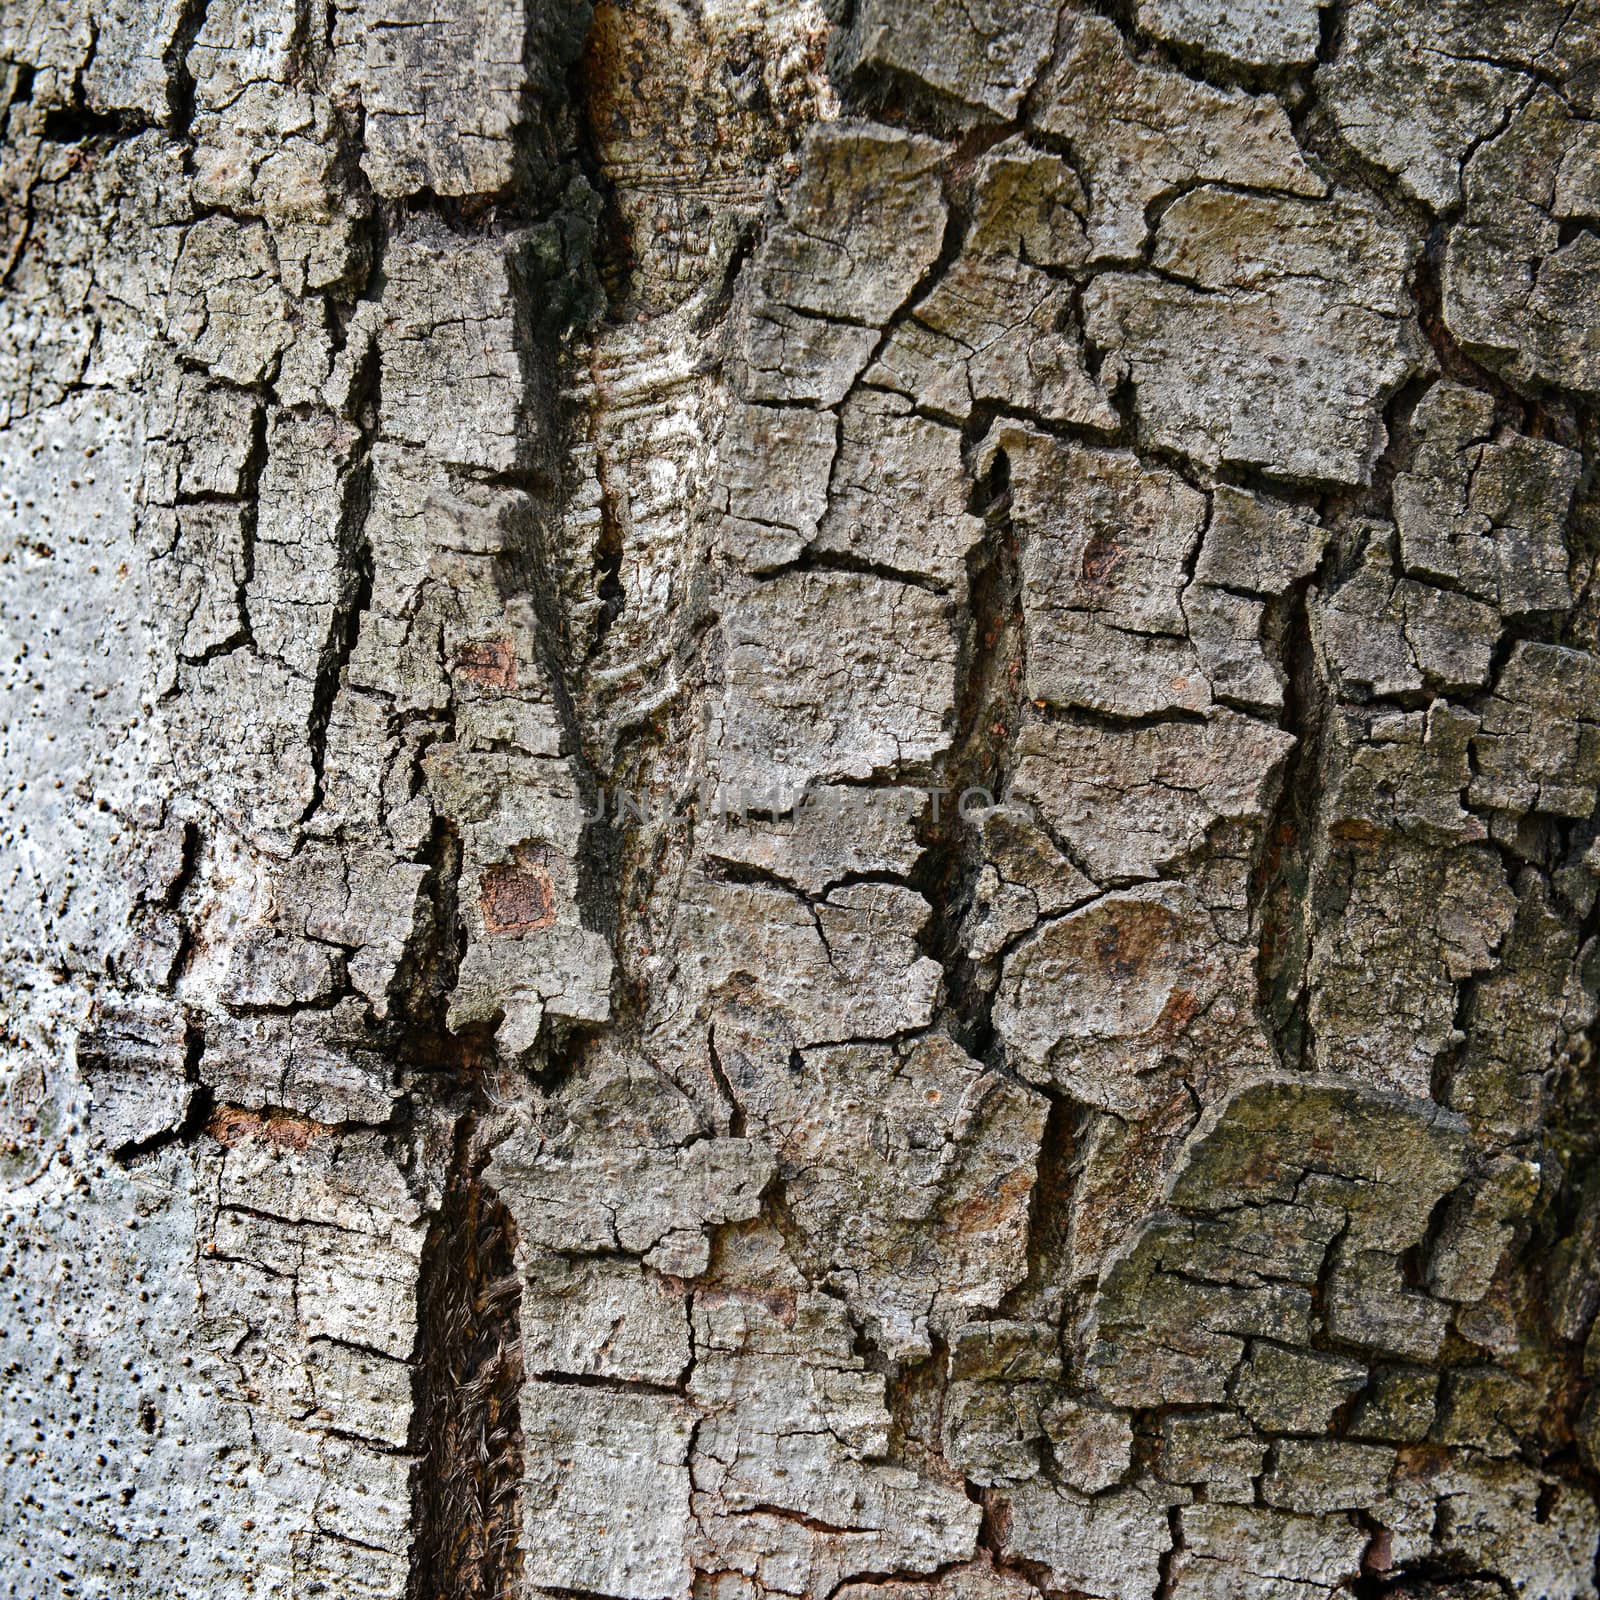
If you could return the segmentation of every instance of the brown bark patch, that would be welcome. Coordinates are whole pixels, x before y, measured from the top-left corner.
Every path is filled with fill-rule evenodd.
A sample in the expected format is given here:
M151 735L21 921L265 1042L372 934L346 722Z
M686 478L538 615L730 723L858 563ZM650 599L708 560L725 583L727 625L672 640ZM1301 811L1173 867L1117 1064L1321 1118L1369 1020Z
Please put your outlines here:
M206 1131L221 1145L231 1148L250 1141L269 1144L281 1149L305 1150L316 1137L332 1134L331 1126L308 1118L273 1112L254 1112L235 1106L225 1105L218 1108L206 1124Z
M486 929L490 934L518 936L549 926L555 919L554 891L547 869L538 862L519 865L499 865L491 867L483 874L480 903Z
M517 685L516 661L512 642L504 636L463 644L457 655L456 670L470 681L483 687L504 690L514 690Z

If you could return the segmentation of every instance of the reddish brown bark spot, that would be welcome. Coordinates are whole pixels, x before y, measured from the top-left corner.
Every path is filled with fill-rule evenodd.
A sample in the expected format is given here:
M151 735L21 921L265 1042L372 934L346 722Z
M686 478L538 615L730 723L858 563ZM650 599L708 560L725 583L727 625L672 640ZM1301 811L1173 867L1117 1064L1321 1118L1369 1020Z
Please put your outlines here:
M314 1119L279 1113L257 1113L235 1106L224 1105L218 1108L207 1123L206 1131L224 1147L233 1147L248 1141L269 1144L282 1149L305 1150L317 1136L332 1133L331 1127Z
M542 864L534 862L523 865L499 865L489 868L483 875L480 902L486 928L489 933L518 936L550 925L554 919L555 895L548 872Z
M456 666L458 671L469 680L484 687L505 690L515 689L517 684L516 660L511 641L503 636L464 644L458 651Z
M1119 909L1116 920L1100 930L1095 942L1095 953L1106 974L1117 981L1126 981L1138 977L1152 954L1166 948L1172 936L1173 917L1164 907L1150 905L1132 905Z
M1102 530L1094 534L1085 546L1081 564L1082 577L1087 583L1097 586L1105 586L1109 584L1123 561L1125 552L1118 545L1110 533Z
M1157 1022L1157 1029L1163 1038L1172 1040L1184 1031L1200 1010L1200 999L1194 991L1183 988L1175 988L1170 995Z
M1376 825L1361 819L1345 819L1334 824L1329 830L1329 837L1339 843L1363 849L1376 848L1384 842L1387 836L1384 830Z

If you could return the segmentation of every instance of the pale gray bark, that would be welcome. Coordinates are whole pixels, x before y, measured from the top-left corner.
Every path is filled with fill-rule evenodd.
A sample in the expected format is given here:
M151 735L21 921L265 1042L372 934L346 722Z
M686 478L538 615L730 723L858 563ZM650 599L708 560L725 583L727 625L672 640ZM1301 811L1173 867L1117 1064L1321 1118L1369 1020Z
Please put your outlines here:
M1594 1600L1600 1527L1600 1188L1596 400L1600 395L1600 8L1586 0L1150 0L1096 7L1069 0L604 0L334 0L2 0L0 943L2 1578L12 1596L598 1597L602 1600L1312 1600L1325 1595Z

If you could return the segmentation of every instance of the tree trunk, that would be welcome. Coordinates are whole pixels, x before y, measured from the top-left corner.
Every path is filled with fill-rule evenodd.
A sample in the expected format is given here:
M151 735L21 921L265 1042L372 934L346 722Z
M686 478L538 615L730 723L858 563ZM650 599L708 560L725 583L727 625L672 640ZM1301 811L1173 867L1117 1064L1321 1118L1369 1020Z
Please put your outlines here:
M4 300L0 387L4 1306L2 1570L11 1596L967 1600L1379 1596L1569 1600L1596 1595L1600 1120L1593 1051L1600 972L1600 501L1593 475L1600 376L1600 7L1588 0L1115 0L852 0L434 0L3 0Z

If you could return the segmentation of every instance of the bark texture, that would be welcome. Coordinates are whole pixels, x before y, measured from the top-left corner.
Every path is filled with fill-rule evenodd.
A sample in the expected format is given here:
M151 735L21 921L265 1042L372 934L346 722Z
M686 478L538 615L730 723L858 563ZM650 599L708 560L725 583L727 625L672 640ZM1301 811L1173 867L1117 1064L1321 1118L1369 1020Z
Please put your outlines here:
M3 0L0 370L0 1256L0 1580L10 1596L410 1600L1078 1600L1594 1600L1600 1527L1600 1095L1594 1062L1600 981L1600 497L1600 7L1591 0L852 0L110 0Z

